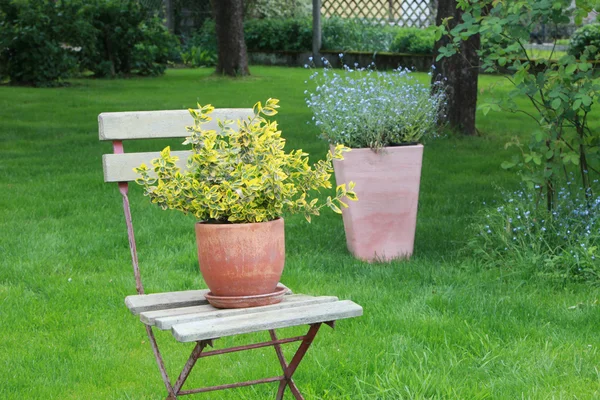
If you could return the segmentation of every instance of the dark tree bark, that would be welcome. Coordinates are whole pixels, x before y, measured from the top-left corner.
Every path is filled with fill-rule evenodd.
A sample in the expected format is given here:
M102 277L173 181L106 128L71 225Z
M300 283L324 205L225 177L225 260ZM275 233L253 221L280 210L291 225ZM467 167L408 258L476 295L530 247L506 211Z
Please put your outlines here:
M478 89L479 59L477 52L480 47L480 36L477 34L462 42L458 54L434 62L435 71L432 75L432 82L443 80L446 88L447 97L446 120L451 128L466 135L473 135L477 133L475 126L475 118ZM462 18L462 10L458 9L456 0L439 0L436 19L436 25L440 25L445 17L454 17L450 21L450 28L454 27ZM443 37L435 44L433 56L437 57L439 48L444 46L450 42L447 37Z
M243 28L243 17L244 13L243 0L213 0L212 3L216 24L217 41L218 49L218 60L216 70L217 74L223 74L231 76L240 76L249 75L248 60Z

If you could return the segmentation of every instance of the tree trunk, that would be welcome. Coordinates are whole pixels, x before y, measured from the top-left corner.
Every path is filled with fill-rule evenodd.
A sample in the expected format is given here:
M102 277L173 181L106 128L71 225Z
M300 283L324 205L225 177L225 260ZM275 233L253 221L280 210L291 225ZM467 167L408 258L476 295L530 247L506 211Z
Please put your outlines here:
M175 32L174 15L174 7L173 0L166 0L164 2L165 6L166 22L167 28L171 34Z
M434 70L432 76L432 82L443 81L446 89L447 97L446 120L451 128L466 135L476 135L475 121L479 67L479 58L476 51L480 49L480 36L477 34L462 42L458 53L450 57L445 57L438 61L434 61ZM436 19L436 25L440 25L445 17L454 17L450 21L450 28L454 27L462 18L462 10L458 9L456 0L439 0ZM448 37L443 37L434 45L434 57L437 57L439 48L445 46L449 41Z
M240 76L249 75L248 60L243 28L243 15L244 13L243 0L213 0L212 2L216 25L218 52L218 60L216 70L217 74L223 74L231 76Z
M321 8L321 0L312 0L312 24L313 32L312 45L312 49L313 63L320 66L320 54L322 43Z

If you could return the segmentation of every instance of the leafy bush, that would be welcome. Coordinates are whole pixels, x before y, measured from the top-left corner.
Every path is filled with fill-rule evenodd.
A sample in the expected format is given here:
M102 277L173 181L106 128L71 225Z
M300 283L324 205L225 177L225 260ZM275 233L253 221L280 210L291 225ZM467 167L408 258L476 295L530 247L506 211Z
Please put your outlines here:
M191 67L214 66L217 60L217 48L215 28L215 24L213 20L206 20L200 29L195 34L188 38L184 36L182 38L183 43L181 53L182 62L186 65Z
M179 44L177 38L169 33L161 19L134 0L97 0L86 4L83 12L94 28L94 44L84 49L81 54L82 66L92 71L98 76L111 76L135 73L142 75L159 75L163 73L168 62L179 56Z
M440 49L437 59L451 56L460 51L460 43L473 35L493 32L509 41L508 46L500 42L487 42L487 53L481 53L481 67L487 72L507 71L512 88L506 95L481 104L479 108L486 114L491 110L498 111L503 109L514 112L522 112L536 122L538 129L532 129L526 138L514 136L505 147L515 146L518 151L511 160L503 163L503 168L516 170L528 187L540 186L539 192L544 194L545 206L550 211L554 210L558 194L564 184L563 174L576 172L579 176L575 184L580 186L591 201L591 183L600 173L600 131L593 122L594 108L600 101L600 86L598 82L598 73L593 64L595 46L586 46L578 59L572 55L566 55L558 59L552 59L549 55L537 57L534 69L525 45L530 39L529 30L523 28L523 21L530 21L530 25L543 24L567 24L573 19L578 24L597 4L590 0L580 0L575 8L568 2L532 2L525 0L516 0L508 7L494 0L482 0L477 2L462 2L464 12L461 22L451 28L447 19L437 29L437 37L449 35L451 42ZM523 104L518 102L524 96L535 109L533 113L523 108Z
M395 70L391 72L382 72L370 70L352 70L346 66L342 73L326 68L313 74L311 79L316 81L317 86L314 92L305 91L307 105L313 110L315 123L322 131L322 137L332 144L341 144L353 148L378 148L391 145L412 144L418 142L425 136L434 136L437 131L437 121L445 99L444 90L433 90L415 80L408 70Z
M245 9L245 17L248 19L263 19L286 18L295 18L310 17L312 12L312 0L246 0L244 3Z
M0 80L10 79L11 83L38 86L53 86L69 76L76 69L77 63L76 50L89 39L90 27L81 16L79 5L75 2L35 0L23 1L1 0L0 5Z
M478 216L475 224L476 236L469 242L469 246L476 256L487 265L508 268L525 268L536 275L550 278L584 280L592 282L600 282L600 264L597 260L600 256L600 197L587 198L575 183L562 189L558 192L556 205L554 211L547 211L535 190L523 189L503 196L504 200L499 204L488 208Z
M231 128L233 121L218 121L219 130L205 129L203 125L212 119L209 115L214 109L211 105L199 106L198 110L189 109L195 124L187 128L190 134L183 143L191 145L192 151L187 163L188 169L182 172L175 164L178 158L171 155L169 146L165 148L157 159L152 160L152 170L155 176L150 176L151 170L144 164L134 170L141 176L135 182L143 186L151 201L165 209L172 209L192 214L199 220L217 223L245 223L270 221L282 216L284 211L304 214L309 222L311 215L319 215L319 209L326 206L339 213L346 204L341 201L343 197L356 201L352 183L337 185L335 197L328 197L326 203L318 205L318 198L312 198L320 188L331 188L330 176L333 171L332 158L343 159L342 152L349 150L338 145L334 152L328 152L325 160L320 160L310 167L306 153L296 149L286 154L284 148L285 142L275 122L268 121L264 118L277 114L278 99L268 99L263 107L259 101L253 108L254 115L243 121L238 121L238 130Z
M216 31L215 24L215 20L209 19L203 23L202 27L189 38L183 37L183 50L186 51L192 47L199 47L205 50L214 52L216 54L217 50Z
M416 28L404 28L399 30L394 39L390 49L393 52L401 53L424 54L432 54L435 41L434 32L427 30Z
M216 54L212 51L203 49L198 46L194 47L189 47L188 50L181 53L182 61L186 66L193 67L212 66L216 65L217 58Z
M431 53L433 48L433 33L415 28L404 28L382 25L359 19L346 19L338 17L323 20L322 35L322 47L327 50L346 51L380 51L385 52L394 51L412 53ZM244 32L247 48L251 51L312 51L312 20L308 18L266 18L264 19L248 19L244 25ZM203 27L189 40L194 43L194 47L199 47L203 50L217 50L215 27L214 21L205 21ZM189 52L189 48L185 47L184 52Z
M336 17L324 19L322 29L322 45L323 49L340 51L391 51L391 45L398 31L404 28L393 27L361 19L352 19Z
M596 23L586 25L576 30L572 36L569 45L568 53L576 57L580 57L588 47L590 50L590 55L597 55L600 51L600 24ZM594 49L593 49L589 46L594 46Z
M310 19L251 19L244 22L244 34L247 48L252 51L310 51L312 48L312 23ZM211 20L204 23L203 28L191 38L190 42L204 50L212 50L217 51L216 35L215 28L215 22Z
M249 50L266 51L309 51L312 47L312 22L308 19L253 19L245 22L244 27L244 33L247 47Z
M181 61L180 48L179 41L176 36L170 34L162 21L158 16L155 15L139 25L140 34L142 38L140 42L135 44L134 51L132 56L134 63L133 71L140 75L155 76L163 74L169 62Z

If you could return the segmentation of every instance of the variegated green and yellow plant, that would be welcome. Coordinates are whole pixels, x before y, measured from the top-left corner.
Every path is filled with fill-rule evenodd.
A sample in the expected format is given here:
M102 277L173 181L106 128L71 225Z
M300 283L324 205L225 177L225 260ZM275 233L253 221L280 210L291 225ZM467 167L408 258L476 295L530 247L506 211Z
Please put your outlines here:
M325 202L320 204L313 191L331 188L330 178L333 171L332 159L343 159L342 153L351 150L341 145L337 146L333 152L328 152L326 158L309 166L308 155L300 150L284 151L285 142L275 121L269 121L264 118L277 114L278 99L268 99L263 107L259 101L253 108L254 115L243 121L237 121L238 130L231 128L232 121L218 121L219 131L203 129L203 124L211 120L210 113L215 109L210 105L198 106L198 110L189 110L194 119L194 126L186 127L190 134L183 143L192 146L192 153L187 162L187 170L182 170L176 166L177 157L172 155L168 146L161 152L160 157L153 160L151 168L143 164L134 170L141 176L135 181L143 186L151 201L166 209L173 209L192 214L199 220L218 223L246 223L268 221L278 218L286 211L303 214L310 223L311 215L318 215L321 208L326 206L341 214L341 207L348 207L342 199L357 200L353 182L337 186L335 196L328 196Z

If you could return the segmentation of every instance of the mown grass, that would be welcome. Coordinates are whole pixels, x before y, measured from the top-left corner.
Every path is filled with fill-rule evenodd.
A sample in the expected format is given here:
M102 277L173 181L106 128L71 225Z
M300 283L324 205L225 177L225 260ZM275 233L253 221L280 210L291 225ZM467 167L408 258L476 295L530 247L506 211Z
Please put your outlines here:
M525 135L535 125L515 114L491 113L477 118L481 137L449 137L426 143L415 254L410 261L371 265L354 260L346 251L341 218L328 213L308 224L299 216L286 216L287 263L282 281L296 292L352 299L364 307L364 317L339 322L334 332L324 328L294 377L307 399L591 399L600 397L599 289L588 285L537 281L510 264L496 271L480 268L477 261L461 251L469 237L469 220L484 204L498 199L497 187L514 188L519 179L498 166L508 155L502 145L511 134ZM272 96L282 99L278 120L290 147L300 147L318 159L328 147L318 139L302 97L308 70L254 67L250 78L230 80L212 76L210 70L172 70L159 79L75 80L70 87L47 89L0 87L0 380L0 398L15 399L160 399L166 394L142 325L126 310L122 299L135 291L120 200L116 185L102 183L101 155L110 151L110 145L98 142L96 117L100 112L188 108L197 101L221 107L246 107ZM195 258L193 219L153 208L137 187L132 189L132 207L146 292L181 290L204 287ZM280 373L273 349L260 349L253 352L203 359L189 380L190 387L259 378ZM158 333L171 376L179 372L192 347L175 343L169 333ZM260 399L274 397L274 384L196 396L209 399ZM482 99L508 91L500 77L481 77ZM218 347L267 338L259 335L217 340ZM129 150L164 146L163 142L151 144L125 143ZM287 331L288 336L304 332L296 327Z
M553 51L551 50L529 49L527 51L528 56L532 59L545 59L558 60L564 56L567 55L567 51L557 50Z

